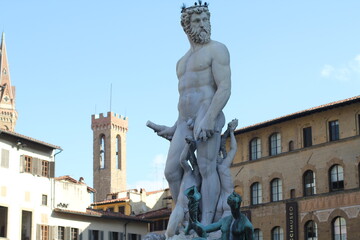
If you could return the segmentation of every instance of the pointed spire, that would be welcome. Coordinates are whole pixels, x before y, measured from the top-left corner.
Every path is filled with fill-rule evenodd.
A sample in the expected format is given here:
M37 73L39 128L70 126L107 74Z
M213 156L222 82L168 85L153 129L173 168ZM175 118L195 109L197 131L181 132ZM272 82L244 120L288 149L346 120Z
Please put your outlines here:
M15 87L12 87L8 62L7 55L5 40L5 34L3 31L2 33L0 49L0 106L1 104L0 111L0 128L12 131L14 130L16 124L17 116L18 115L15 108Z

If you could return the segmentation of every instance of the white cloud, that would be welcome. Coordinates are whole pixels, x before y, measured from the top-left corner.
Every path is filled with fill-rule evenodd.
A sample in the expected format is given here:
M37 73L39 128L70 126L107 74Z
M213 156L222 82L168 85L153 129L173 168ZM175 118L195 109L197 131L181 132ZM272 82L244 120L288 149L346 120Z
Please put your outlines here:
M320 73L323 78L336 79L334 80L345 81L349 81L353 80L360 79L360 54L353 59L349 61L345 64L342 66L338 66L338 67L327 64L323 67Z

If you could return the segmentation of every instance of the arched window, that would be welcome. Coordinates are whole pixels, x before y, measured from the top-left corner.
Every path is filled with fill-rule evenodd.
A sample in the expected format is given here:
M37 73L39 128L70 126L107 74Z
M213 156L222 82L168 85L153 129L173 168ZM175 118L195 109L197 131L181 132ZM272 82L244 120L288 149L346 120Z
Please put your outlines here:
M317 240L318 238L317 229L317 225L315 221L309 220L311 221L306 222L305 227L305 240Z
M271 201L278 201L282 200L282 183L281 179L277 178L276 178L271 181Z
M333 165L330 169L330 191L336 191L343 190L344 188L344 178L343 167L339 165Z
M303 182L304 192L304 196L310 196L316 194L315 176L313 172L314 171L309 170L305 172L303 176Z
M105 135L101 135L100 137L99 146L99 159L100 167L101 169L105 168Z
M332 231L333 235L332 238L334 240L346 240L347 238L346 221L344 218L340 217L336 217L333 222L332 225Z
M294 149L294 142L293 141L289 141L289 151L293 151Z
M261 230L259 229L254 229L254 240L263 240L263 234Z
M255 160L261 158L261 142L260 138L255 138L250 141L250 160Z
M269 139L269 152L271 156L276 155L280 153L281 153L281 137L280 133L275 133L271 135Z
M283 240L284 238L283 229L281 227L277 226L278 227L274 227L271 232L271 240Z
M252 205L262 204L262 187L260 183L258 182L256 182L251 185L251 201Z
M121 139L120 135L117 135L116 140L116 169L122 169L121 160Z

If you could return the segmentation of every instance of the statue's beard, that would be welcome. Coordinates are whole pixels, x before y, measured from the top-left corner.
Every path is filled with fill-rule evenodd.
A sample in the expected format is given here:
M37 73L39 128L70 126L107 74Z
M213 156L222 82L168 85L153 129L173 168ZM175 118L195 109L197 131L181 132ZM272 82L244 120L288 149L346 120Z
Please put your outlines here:
M199 44L205 44L209 42L210 41L211 31L211 26L209 25L210 26L206 26L203 28L190 28L188 35L193 42Z

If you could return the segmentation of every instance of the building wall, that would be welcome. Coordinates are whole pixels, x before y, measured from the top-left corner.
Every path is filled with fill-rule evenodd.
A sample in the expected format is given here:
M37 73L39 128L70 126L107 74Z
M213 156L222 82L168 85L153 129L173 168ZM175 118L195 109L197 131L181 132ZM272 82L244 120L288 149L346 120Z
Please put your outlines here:
M7 235L9 239L21 239L21 231L22 211L28 211L32 213L32 220L33 226L31 230L33 237L36 233L34 223L48 223L51 212L51 208L52 200L51 196L54 184L54 180L50 178L34 175L30 173L20 173L20 160L22 155L26 155L53 162L53 155L48 155L32 149L24 148L17 149L12 143L0 142L0 150L4 149L9 150L9 167L7 168L0 167L0 206L8 208L7 231ZM42 195L47 195L47 205L42 204Z
M231 169L236 190L242 195L244 210L250 210L254 227L262 230L264 239L271 239L271 229L276 226L280 226L284 229L285 239L287 232L286 203L295 202L298 207L298 239L304 239L304 226L307 221L312 219L317 223L319 240L331 239L331 223L336 216L341 216L345 218L348 232L348 239L357 239L360 233L357 227L360 223L360 200L359 177L360 149L359 122L360 103L357 103L316 113L309 116L299 118L249 131L244 131L236 135L238 150ZM344 175L344 190L332 192L329 186L329 170L335 163L343 167ZM312 170L315 174L316 194L312 196L304 196L303 174L308 170ZM281 153L274 156L269 156L269 136L275 132L281 133ZM271 187L270 183L275 177L282 180L282 200L277 202L271 202ZM250 161L250 141L256 137L261 139L262 158ZM253 205L251 201L251 185L258 181L262 187L262 203ZM334 120L339 120L339 140L330 142L328 123ZM303 127L312 127L312 146L304 148L303 141ZM289 151L289 141L293 141L294 149Z

